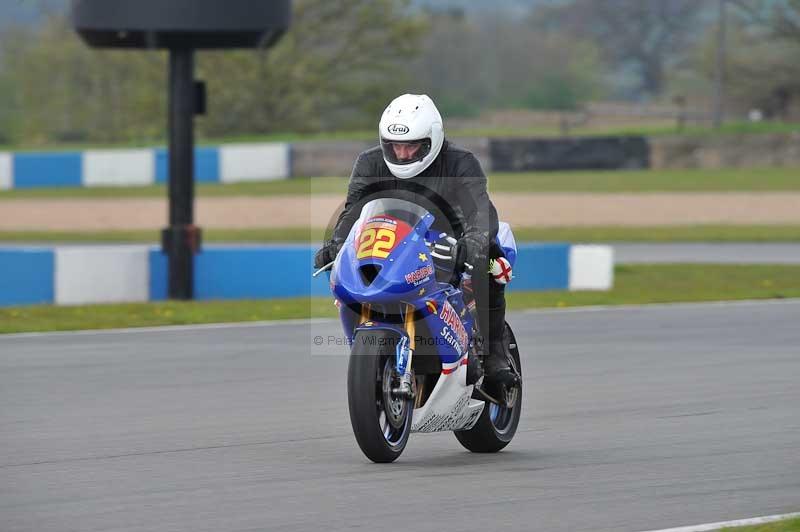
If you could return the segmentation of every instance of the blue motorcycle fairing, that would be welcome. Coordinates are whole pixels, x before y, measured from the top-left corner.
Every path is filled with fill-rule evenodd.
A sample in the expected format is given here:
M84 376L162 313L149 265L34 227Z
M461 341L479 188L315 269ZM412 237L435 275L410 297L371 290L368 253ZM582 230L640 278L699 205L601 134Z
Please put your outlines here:
M427 214L413 227L411 232L393 247L386 258L372 256L360 259L356 259L357 247L355 240L357 229L355 225L336 258L331 279L332 289L336 298L344 304L394 302L413 299L428 292L436 282L432 260L425 242L425 237L433 221L433 215ZM371 283L367 282L361 269L367 265L380 269ZM415 279L414 275L421 275L428 271L432 273L410 282L406 278Z
M331 277L331 288L340 305L340 313L345 333L353 341L357 332L379 329L389 330L397 334L401 342L403 338L410 340L404 326L393 320L400 318L393 316L391 323L381 321L380 316L384 310L391 314L405 314L404 305L411 305L421 317L428 335L417 335L414 339L418 351L420 347L419 342L432 342L434 349L430 350L438 354L443 364L453 365L465 357L472 345L473 317L464 303L462 291L450 284L437 281L433 261L425 241L435 242L439 235L430 232L434 217L417 206L413 207L419 214L406 219L416 221L408 234L393 246L386 257L367 256L358 260L356 237L362 225L377 218L390 219L391 215L380 210L384 206L389 210L403 211L404 203L382 203L375 209L369 210L370 203L366 205L358 222L354 225L336 259ZM368 322L358 324L362 304L370 304L373 311ZM380 268L370 283L361 269L365 266ZM404 360L398 345L397 354L397 370L403 369Z
M445 287L422 303L425 307L425 315L424 320L430 332L431 337L425 341L432 341L443 363L447 364L457 362L468 353L472 341L473 319L463 302L462 291L447 284L439 283ZM430 308L429 303L433 304L436 308Z
M395 325L372 321L368 321L356 327L353 333L351 340L353 342L357 341L356 339L357 333L361 331L382 330L386 330L398 334L398 340L395 346L396 366L397 373L401 375L405 374L409 358L408 348L409 344L409 340L407 332L401 327Z
M424 316L423 320L430 332L430 336L416 335L414 340L418 350L421 341L433 345L443 364L451 364L459 361L468 353L472 339L473 318L463 301L462 292L445 283L438 283L441 288L430 296L419 299L411 304L415 307L423 309ZM397 348L398 366L398 373L403 374L405 367L401 362L400 344L403 338L408 342L408 335L404 328L398 325L379 321L368 321L355 327L350 340L355 342L356 334L360 331L379 330L387 330L397 334L399 339Z
M460 360L469 348L469 343L472 339L473 317L464 304L461 291L445 283L436 283L439 285L436 292L411 302L415 309L420 309L423 315L423 321L430 332L430 337L416 336L415 342L423 342L435 346L437 352L444 363L452 363ZM357 331L364 330L383 329L407 336L402 326L377 320L373 320L362 324L349 326L345 323L345 334L350 336L352 342ZM343 320L356 316L354 312L349 313L345 311L342 315ZM457 315L461 325L454 320L453 314Z

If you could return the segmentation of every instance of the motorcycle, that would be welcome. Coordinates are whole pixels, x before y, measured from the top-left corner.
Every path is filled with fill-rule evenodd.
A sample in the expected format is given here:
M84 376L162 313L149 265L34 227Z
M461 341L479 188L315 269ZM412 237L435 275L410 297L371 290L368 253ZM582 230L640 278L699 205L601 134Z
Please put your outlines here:
M521 384L510 389L488 390L482 376L473 383L467 384L468 365L484 357L476 326L475 301L470 296L470 274L456 270L457 282L437 281L437 272L452 267L456 240L445 233L432 231L434 216L421 206L405 200L380 198L367 203L335 260L314 274L330 270L329 281L351 349L347 383L350 420L357 443L368 458L377 463L393 462L403 453L411 433L453 431L457 440L469 451L485 453L498 452L509 444L514 436L520 419L522 395ZM513 332L506 322L503 340L510 366L521 376L520 356Z

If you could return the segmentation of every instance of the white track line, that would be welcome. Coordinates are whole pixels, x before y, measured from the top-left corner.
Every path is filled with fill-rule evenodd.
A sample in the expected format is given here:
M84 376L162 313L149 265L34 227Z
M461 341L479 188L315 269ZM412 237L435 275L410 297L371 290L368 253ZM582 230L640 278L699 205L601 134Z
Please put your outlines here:
M65 336L91 336L125 334L173 332L185 332L221 329L241 329L270 327L286 325L310 325L332 323L339 322L333 318L316 318L314 319L296 319L244 322L218 323L204 324L124 328L118 329L104 329L69 331L41 332L0 334L0 340Z
M790 513L788 514L782 514L730 521L713 523L658 530L646 531L649 532L701 532L714 531L729 527L737 527L764 524L797 517L800 517L800 513Z
M242 329L289 325L309 325L337 323L339 319L333 318L315 318L311 319L298 319L263 321L221 323L112 329L0 334L0 341L13 339L36 338L62 336L87 336L142 333L181 332L221 329ZM528 315L533 314L562 314L594 312L638 310L652 310L680 308L729 307L741 307L763 305L800 305L800 298L790 298L783 300L741 300L685 303L661 303L634 305L606 305L553 308L544 308L509 311L513 313Z

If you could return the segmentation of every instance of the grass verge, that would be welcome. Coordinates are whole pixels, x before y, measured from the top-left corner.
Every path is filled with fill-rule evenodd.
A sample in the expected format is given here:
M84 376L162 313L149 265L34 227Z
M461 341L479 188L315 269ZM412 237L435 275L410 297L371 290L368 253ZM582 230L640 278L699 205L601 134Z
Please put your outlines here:
M544 172L492 175L489 181L491 192L593 192L597 193L616 192L723 192L746 191L781 191L800 190L799 170L795 168L737 168L733 169L689 169L616 171Z
M723 528L720 532L800 532L800 518L793 518L765 524L740 527Z
M490 175L489 186L491 192L710 192L737 191L800 191L799 168L766 168L759 169L644 170L638 171L579 171L520 173L498 173ZM286 180L227 184L198 184L195 191L198 197L270 196L328 194L345 194L348 179L340 177L321 177L317 178L295 178ZM99 199L166 198L167 193L164 184L138 187L85 187L22 189L0 191L0 200L29 199Z
M639 121L638 125L624 126L605 126L601 124L585 126L577 126L570 128L569 136L618 136L622 135L645 136L666 136L715 137L737 135L791 133L800 131L800 123L739 121L726 123L720 129L704 126L689 126L680 131L672 124L660 120L656 122ZM198 137L198 145L216 145L232 143L271 142L335 141L339 140L374 141L376 137L374 130L355 130L312 133L276 133L265 135L241 135L219 139ZM527 128L494 128L448 129L448 137L456 139L466 137L561 137L564 133L558 125L541 125ZM97 142L6 145L0 145L0 149L15 151L36 151L40 150L55 151L113 148L140 148L157 146L162 147L166 145L166 139L144 139L139 141L134 141L102 144Z
M651 227L617 226L558 227L548 228L514 228L515 238L521 241L562 241L579 243L584 242L800 242L800 225L678 225L676 226L655 226Z
M766 265L696 265L674 264L623 266L616 267L615 289L606 292L512 292L508 294L508 306L512 309L682 302L748 299L766 299L800 297L800 266ZM137 304L80 306L71 307L37 306L0 309L0 333L95 329L251 321L319 317L334 317L336 313L330 298L297 298L293 299L252 301L172 302Z
M615 285L612 291L539 292L509 293L508 302L509 308L518 309L548 307L567 307L593 305L606 305L693 302L752 299L778 299L800 297L800 265L760 265L660 264L656 265L624 265L615 267Z
M529 227L514 227L514 235L519 242L619 242L800 242L800 225L681 225L675 226L636 227L620 226L556 227L547 228ZM161 234L156 230L137 231L58 232L36 231L0 231L0 242L17 243L158 243ZM315 242L323 239L323 230L298 227L231 230L207 229L202 232L205 243L269 243L292 242Z

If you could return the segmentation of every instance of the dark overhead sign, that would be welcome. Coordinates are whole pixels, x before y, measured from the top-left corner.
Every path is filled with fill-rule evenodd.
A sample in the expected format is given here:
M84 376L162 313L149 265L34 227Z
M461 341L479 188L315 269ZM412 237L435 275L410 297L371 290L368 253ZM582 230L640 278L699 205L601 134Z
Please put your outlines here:
M233 48L266 47L276 42L289 27L290 19L290 0L73 0L72 15L74 28L89 45L98 47L145 48Z

